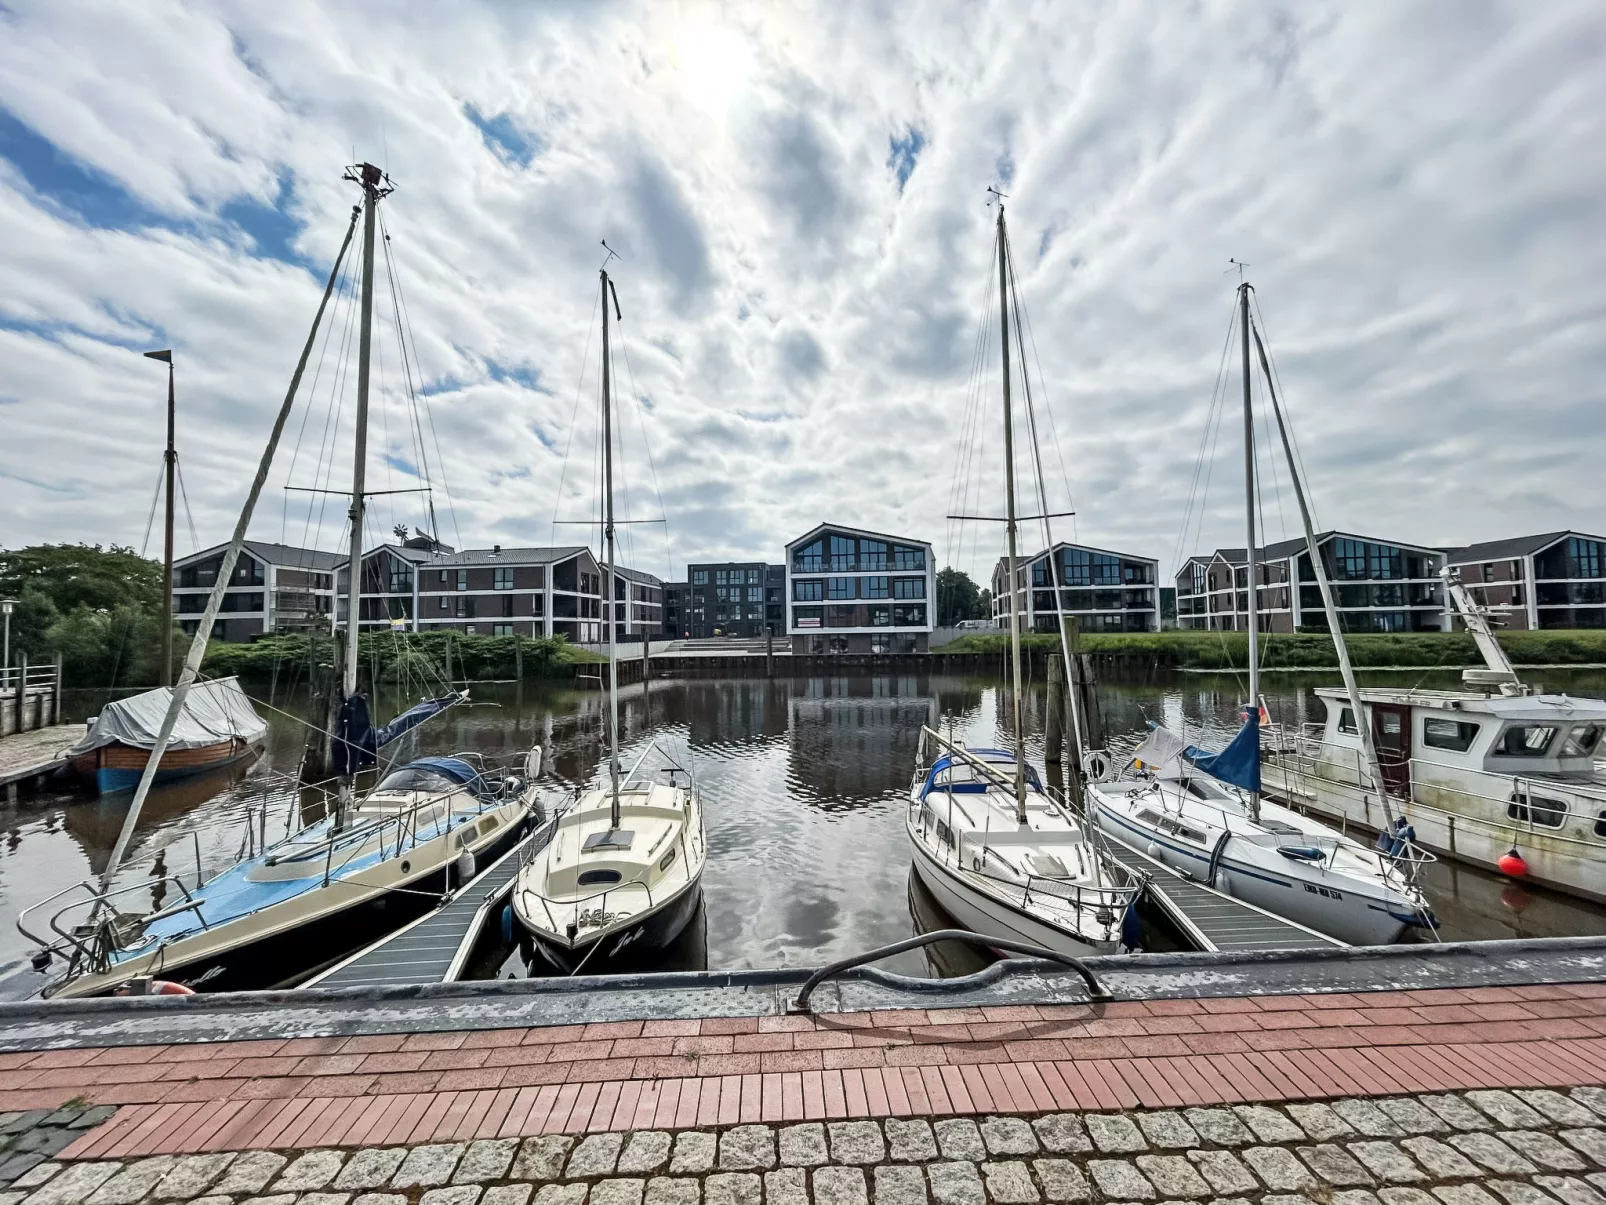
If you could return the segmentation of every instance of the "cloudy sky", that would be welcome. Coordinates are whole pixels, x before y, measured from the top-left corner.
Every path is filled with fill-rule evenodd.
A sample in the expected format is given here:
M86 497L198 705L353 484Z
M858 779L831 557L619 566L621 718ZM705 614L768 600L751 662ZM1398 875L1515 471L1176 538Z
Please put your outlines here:
M632 518L667 516L676 576L690 559L766 557L822 519L924 537L967 569L986 571L1001 533L946 522L964 460L973 507L1001 507L996 335L981 365L986 443L961 456L994 243L986 187L1007 191L1019 285L1035 337L1034 382L1054 510L1071 494L1082 540L1159 557L1241 540L1241 426L1202 439L1233 300L1229 257L1249 262L1323 524L1410 541L1446 544L1565 527L1606 528L1606 201L1606 14L1590 3L850 4L262 4L0 0L0 546L51 540L142 544L161 455L164 372L137 351L175 348L185 489L200 542L227 537L357 195L342 168L364 159L386 166L397 189L381 206L416 348L417 403L442 538L467 545L549 543L555 520L592 515L598 360L595 305L602 238L619 253L622 460ZM346 488L350 478L350 302L337 301L252 534L336 547L342 506L283 486ZM380 263L370 489L413 489L421 465L385 265ZM420 494L376 498L371 529L424 521ZM666 572L661 528L634 526L633 562ZM1298 531L1286 484L1263 499L1271 536ZM1208 496L1189 504L1201 445L1211 449Z

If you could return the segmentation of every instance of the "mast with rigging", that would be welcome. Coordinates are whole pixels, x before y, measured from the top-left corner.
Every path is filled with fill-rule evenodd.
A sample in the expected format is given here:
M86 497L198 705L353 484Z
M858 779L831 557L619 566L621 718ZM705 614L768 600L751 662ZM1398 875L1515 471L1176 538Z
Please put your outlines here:
M168 367L166 442L164 454L165 506L164 527L163 594L164 623L162 630L158 686L172 686L173 573L174 549L176 454L175 437L175 403L174 366L171 349L143 353L146 357L166 363Z
M618 830L620 826L620 770L618 740L618 714L615 582L616 578L611 417L611 365L610 361L609 300L611 292L616 318L621 321L616 294L606 270L606 262L599 271L602 315L602 405L604 452L604 528L606 567L604 586L603 615L606 623L609 661L609 771L611 802L610 830Z
M1260 684L1258 613L1258 560L1256 510L1255 449L1251 393L1249 283L1241 282L1239 286L1240 320L1241 325L1246 503L1246 543L1248 683L1251 722L1259 728ZM1258 821L1260 809L1260 792L1250 791L1248 800L1250 817Z
M1022 649L1017 571L1017 529L1011 398L1009 321L1008 312L1007 235L1003 203L1000 199L997 220L1000 302L1000 327L1002 342L1002 404L1004 424L1004 450L1006 497L1007 569L1009 581L1014 753L1015 768L1014 785L1017 824L1027 824L1026 800L1026 760L1024 747Z

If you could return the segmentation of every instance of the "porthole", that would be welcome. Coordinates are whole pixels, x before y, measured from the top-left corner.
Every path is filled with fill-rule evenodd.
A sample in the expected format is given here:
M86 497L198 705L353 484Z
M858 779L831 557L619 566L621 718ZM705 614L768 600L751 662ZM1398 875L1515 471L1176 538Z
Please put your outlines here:
M409 873L411 868L410 861L404 860L401 864L401 872L404 874Z

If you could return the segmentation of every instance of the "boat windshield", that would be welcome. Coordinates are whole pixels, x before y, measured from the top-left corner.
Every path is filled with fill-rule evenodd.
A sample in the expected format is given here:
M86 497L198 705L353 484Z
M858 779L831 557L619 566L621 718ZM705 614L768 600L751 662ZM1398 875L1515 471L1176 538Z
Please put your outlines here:
M1569 734L1564 745L1562 757L1582 757L1591 755L1599 745L1602 732L1602 726L1594 724L1575 726Z
M393 771L384 778L376 788L376 792L415 792L444 793L460 789L462 785L440 772L425 767L407 766Z

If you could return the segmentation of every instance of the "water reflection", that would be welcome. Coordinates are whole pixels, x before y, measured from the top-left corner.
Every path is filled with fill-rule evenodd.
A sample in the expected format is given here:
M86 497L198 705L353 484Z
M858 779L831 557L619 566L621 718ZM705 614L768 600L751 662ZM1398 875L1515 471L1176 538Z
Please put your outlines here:
M621 691L622 752L627 765L655 739L692 762L705 799L710 854L704 880L705 904L692 949L677 953L678 965L731 968L818 964L906 937L929 909L911 888L902 814L921 724L931 724L974 744L1008 743L1014 708L1008 691L990 678L845 675L804 679L671 679ZM322 795L294 785L306 727L286 714L305 703L275 694L268 745L258 762L156 788L149 799L121 884L148 880L151 856L165 848L168 869L191 875L197 852L207 875L233 862L244 843L247 822L272 839L322 812ZM488 684L474 689L474 701L411 733L399 756L470 751L500 763L520 760L532 742L544 745L548 775L568 787L599 785L604 775L606 697L597 691L538 685ZM0 964L25 958L29 948L13 926L20 907L102 870L125 814L127 796L102 801L62 792L0 811ZM1514 888L1495 876L1440 863L1429 871L1429 888L1448 937L1484 938L1606 932L1606 909L1533 888ZM1108 733L1135 735L1157 720L1208 746L1228 739L1243 688L1231 675L1188 675L1153 681L1100 683L1097 702ZM1311 690L1323 676L1271 678L1266 697L1274 720L1287 726L1317 721L1323 713ZM885 965L907 973L942 973L965 962L963 950L905 954ZM1040 683L1032 683L1023 700L1028 750L1039 759L1047 703ZM1606 694L1606 675L1547 674L1546 686L1581 694ZM517 950L487 953L483 974L519 974ZM411 702L392 690L375 709L385 716Z

